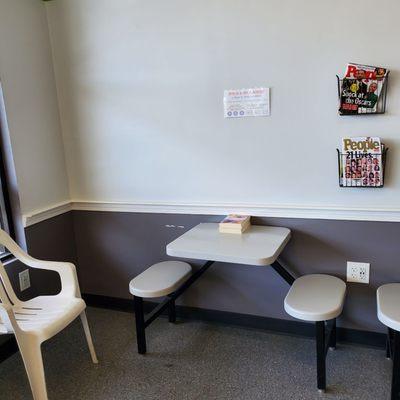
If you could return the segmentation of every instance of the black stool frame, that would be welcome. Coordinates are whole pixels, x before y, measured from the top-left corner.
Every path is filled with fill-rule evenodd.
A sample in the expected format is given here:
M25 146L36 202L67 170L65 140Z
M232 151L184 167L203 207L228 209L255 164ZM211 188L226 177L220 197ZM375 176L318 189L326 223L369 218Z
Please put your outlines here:
M145 329L159 316L166 310L168 309L169 321L174 323L176 319L175 300L189 288L215 261L207 261L201 268L196 271L174 292L168 295L166 299L158 305L145 317L142 297L134 296L134 306L136 325L137 342L138 354L145 354L147 350L145 333ZM274 261L270 266L291 286L296 279L277 261Z
M136 325L137 342L138 352L140 354L145 354L147 350L146 344L145 329L159 316L167 309L168 309L169 322L175 322L176 320L175 300L191 286L215 261L207 261L200 269L195 272L174 292L168 295L167 298L153 309L145 319L142 297L134 296L134 305Z
M392 359L393 363L392 381L391 392L391 400L400 400L400 332L394 330L388 327L387 339L386 344L386 357Z
M207 261L202 267L195 272L174 292L168 295L166 299L158 305L145 318L142 297L134 296L134 305L136 324L137 344L138 354L145 354L147 350L145 333L145 329L159 316L168 308L169 322L176 322L175 300L189 288L210 266L214 264L214 261ZM336 349L336 318L329 321L318 321L315 323L316 331L317 369L317 386L320 391L325 391L326 387L326 356L329 348ZM270 266L290 285L294 284L295 278L278 261L274 261ZM400 357L398 357L398 362L400 365ZM400 396L394 399L400 400Z
M336 319L333 319L329 321L318 321L315 323L316 329L316 341L317 363L317 384L318 390L322 391L326 391L326 358L328 349L332 349L332 350L336 348Z

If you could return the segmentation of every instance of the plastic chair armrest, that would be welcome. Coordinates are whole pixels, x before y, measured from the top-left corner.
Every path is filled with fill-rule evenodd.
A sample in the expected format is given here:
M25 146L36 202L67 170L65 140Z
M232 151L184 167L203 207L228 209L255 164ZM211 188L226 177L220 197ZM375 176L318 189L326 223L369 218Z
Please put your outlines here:
M31 257L30 258L29 262L25 262L25 264L32 268L53 271L58 273L60 277L61 283L61 292L57 295L62 296L66 296L81 297L78 280L77 277L76 268L74 264L67 262L60 262L39 260Z

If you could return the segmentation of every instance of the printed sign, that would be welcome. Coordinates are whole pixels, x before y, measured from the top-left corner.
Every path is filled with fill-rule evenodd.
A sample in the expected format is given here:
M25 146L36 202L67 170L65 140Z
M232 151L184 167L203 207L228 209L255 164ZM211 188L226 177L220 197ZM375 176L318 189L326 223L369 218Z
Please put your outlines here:
M270 88L251 88L249 89L241 89L237 90L233 89L224 91L224 117L227 118L254 117L259 116L270 116Z

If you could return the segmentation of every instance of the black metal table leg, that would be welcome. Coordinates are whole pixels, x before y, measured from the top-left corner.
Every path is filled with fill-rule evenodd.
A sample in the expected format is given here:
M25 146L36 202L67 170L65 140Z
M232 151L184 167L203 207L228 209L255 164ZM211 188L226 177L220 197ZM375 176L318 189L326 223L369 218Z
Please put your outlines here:
M387 330L386 347L386 358L391 359L392 357L391 342L392 344L392 332L391 328L388 328Z
M393 331L393 346L392 350L393 360L392 386L391 391L391 400L400 400L400 333L397 331Z
M325 334L325 321L316 321L316 339L317 361L317 386L320 391L325 391L326 387L326 357Z
M277 260L270 265L289 285L291 285L294 283L295 279Z
M171 323L175 323L176 321L176 314L175 299L172 298L169 303L168 310L168 315L170 324Z
M146 349L145 326L144 316L143 303L143 298L134 296L134 305L136 325L137 342L138 350L138 354L146 354Z
M332 326L330 335L329 340L329 348L333 350L336 349L336 317L332 322Z

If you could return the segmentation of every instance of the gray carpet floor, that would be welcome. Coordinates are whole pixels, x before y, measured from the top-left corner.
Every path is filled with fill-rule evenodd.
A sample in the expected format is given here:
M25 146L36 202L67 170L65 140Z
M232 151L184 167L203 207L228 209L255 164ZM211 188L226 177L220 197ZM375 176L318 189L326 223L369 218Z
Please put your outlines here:
M91 363L80 324L77 322L43 345L43 352L50 400L148 400L243 399L247 400L270 399L276 400L303 399L345 399L380 400L389 399L391 372L391 362L386 360L384 350L339 344L337 351L329 352L327 363L328 391L322 395L316 390L315 343L310 339L274 334L262 331L198 322L186 322L173 325L163 318L156 321L147 329L148 345L148 355L137 355L136 348L133 314L97 309L88 309L88 315L100 362L97 366ZM0 365L0 400L27 400L32 399L20 354L16 354Z

